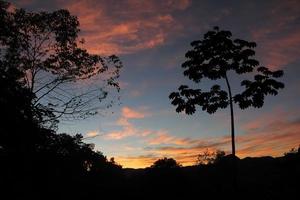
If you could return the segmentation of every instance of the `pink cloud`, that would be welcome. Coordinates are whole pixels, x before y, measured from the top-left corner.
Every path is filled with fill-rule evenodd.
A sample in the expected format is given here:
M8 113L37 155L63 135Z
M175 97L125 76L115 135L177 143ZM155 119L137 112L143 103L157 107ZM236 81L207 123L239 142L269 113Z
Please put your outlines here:
M267 155L278 156L293 147L297 147L300 143L300 137L299 133L300 127L300 123L299 119L295 118L297 110L289 112L280 110L276 110L271 114L266 114L246 124L242 128L247 133L237 138L237 144L239 144L239 155L243 157L248 155L255 156L260 156Z
M112 2L91 0L87 1L83 0L78 1L61 2L64 7L70 10L72 14L78 16L83 33L82 35L86 40L85 44L88 50L93 53L104 54L121 54L132 53L140 50L152 48L164 44L169 36L174 35L183 27L174 20L172 14L173 12L186 9L192 3L188 0L180 0L158 1L153 0L147 1L128 0L119 2L117 6Z
M295 21L300 17L300 6L299 1L282 1L274 6L267 14L267 16L269 23L263 25L263 27L252 27L252 37L259 45L259 53L261 56L262 64L270 67L274 69L284 68L288 64L293 62L299 59L300 49L300 29L294 25ZM288 10L288 12L281 12L284 10Z
M122 117L126 118L127 119L139 119L144 118L147 114L144 112L135 110L131 108L127 107L123 107L121 113L122 111Z
M171 157L175 159L184 166L192 165L196 163L197 156L202 152L209 151L223 150L230 154L231 150L231 140L230 135L201 138L188 138L173 135L166 130L159 130L143 129L134 125L130 120L141 119L142 115L130 114L124 114L119 119L117 123L121 126L121 130L109 132L104 138L114 140L118 140L130 137L134 137L145 146L136 152L130 151L128 156L123 150L121 156L116 156L116 160L125 167L132 167L137 168L150 166L156 160L163 157ZM278 108L269 113L264 114L240 126L244 133L237 133L236 138L237 155L241 158L252 156L281 156L285 152L289 151L293 147L297 147L300 143L300 137L299 133L300 127L300 119L294 119L299 110L288 112ZM126 118L123 116L128 116L133 118ZM134 110L133 114L139 110Z
M114 140L118 140L134 135L136 133L134 129L128 128L124 128L123 130L119 131L113 131L108 133L105 137L107 139Z
M241 126L245 134L237 134L236 140L237 150L237 155L241 158L252 156L281 156L285 152L289 151L293 147L297 147L300 143L300 137L299 133L300 127L300 120L295 118L295 114L298 111L288 112L278 109L271 113L265 114ZM229 154L231 151L231 139L229 135L206 138L191 139L174 136L166 131L159 131L153 132L145 139L145 145L148 147L144 149L143 153L151 156L128 156L123 157L124 166L137 167L146 167L151 165L156 160L163 157L172 157L185 166L195 164L197 156L202 152L207 150L209 151L224 150ZM137 166L129 164L132 159Z
M125 89L129 87L130 84L127 82L123 81L119 81L119 85L121 89Z
M163 132L161 132L157 133L157 134L154 138L150 138L148 141L150 145L164 144L164 143L168 144L169 143L174 143L172 142L174 139L174 137L170 135L165 131Z
M147 110L145 107L134 109L126 106L121 109L121 115L117 121L116 124L122 128L120 130L108 132L105 136L106 139L113 140L118 140L126 138L131 136L144 137L145 137L153 133L154 131L149 130L145 129L141 129L135 126L130 120L138 119L142 119L151 115Z
M138 135L139 135L140 132L139 131L133 124L129 122L127 118L122 118L122 117L118 119L117 123L120 127L121 125L121 130L108 132L105 136L106 139L113 140L118 140L126 138L131 136Z
M166 144L183 145L188 145L192 144L196 142L195 140L192 140L188 138L184 138L172 136L172 135L167 132L169 131L163 130L165 131L161 131L154 133L156 134L152 134L152 136L155 136L147 139L148 146L149 145L157 145Z
M143 93L139 90L130 90L129 92L129 96L132 97L137 98L135 97L140 97L142 94Z
M262 54L264 57L262 58L263 64L272 68L275 69L283 68L284 67L288 64L293 62L298 59L299 59L300 51L300 29L298 29L293 32L285 34L276 38L270 39L268 39L266 35L264 38L259 38L258 41L262 47L263 51Z

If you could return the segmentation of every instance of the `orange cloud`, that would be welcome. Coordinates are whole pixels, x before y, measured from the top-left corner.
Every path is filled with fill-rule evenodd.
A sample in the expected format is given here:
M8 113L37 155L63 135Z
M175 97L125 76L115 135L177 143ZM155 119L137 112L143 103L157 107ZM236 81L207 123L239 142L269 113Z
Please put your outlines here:
M100 135L98 131L91 131L86 133L86 137L84 138L92 138L96 137Z
M122 117L126 118L127 119L140 119L145 117L146 113L144 112L139 111L131 109L132 108L127 107L123 107L122 110Z
M155 132L150 130L144 129L140 129L134 126L129 120L136 119L142 119L146 117L151 115L150 113L146 111L146 108L132 109L134 108L127 107L123 107L121 111L121 115L119 119L117 121L117 125L121 126L121 130L116 131L112 131L106 134L105 137L107 139L114 140L118 140L132 136L146 137L147 136Z
M292 119L296 111L290 112L279 111L275 111L272 115L266 115L262 116L251 122L242 127L247 133L237 138L237 143L239 146L239 156L244 157L249 155L252 156L262 156L267 155L278 156L287 151L293 147L297 147L300 143L300 137L299 133L300 127L300 119ZM250 127L249 124L253 124Z
M110 132L106 135L105 136L106 139L114 140L118 140L131 136L136 134L136 133L135 129L129 128L125 128L120 131L114 131Z
M78 16L82 31L82 36L84 36L86 40L86 47L90 52L100 54L121 54L132 53L140 50L152 48L165 43L168 37L179 31L182 27L176 22L172 16L173 12L186 9L190 4L190 0L180 0L158 1L153 0L147 1L142 1L130 0L118 2L118 6L112 2L91 0L87 1L83 0L78 0L80 1L61 2L64 7L70 10L71 13Z
M153 134L152 134L154 137L148 139L147 141L149 145L154 145L167 144L184 145L192 144L196 142L195 140L192 140L188 138L184 138L176 137L171 135L166 131L160 131Z
M105 137L107 139L114 140L118 140L126 138L132 136L141 137L145 137L151 134L155 133L155 131L149 130L145 130L137 128L132 124L128 122L128 125L124 125L121 130L117 131L112 131L106 134Z
M169 143L171 142L172 144L172 140L175 138L171 136L167 133L165 132L159 132L156 137L149 139L148 141L150 145L155 145L165 143Z
M299 132L300 128L300 119L292 119L294 116L294 112L289 112L278 110L275 111L257 118L256 119L245 124L241 127L245 134L237 134L236 140L237 154L240 158L251 156L281 156L285 152L289 151L293 147L297 147L300 143L300 136ZM171 135L166 131L162 131L160 132L152 132L146 140L146 147L144 149L144 153L150 156L123 156L119 162L125 167L132 167L137 168L150 166L157 159L164 157L171 157L175 159L184 166L192 165L196 163L197 156L202 152L207 150L209 151L224 150L228 153L231 153L231 140L230 136L223 136L198 139L193 139L176 137ZM130 162L131 159L133 163Z

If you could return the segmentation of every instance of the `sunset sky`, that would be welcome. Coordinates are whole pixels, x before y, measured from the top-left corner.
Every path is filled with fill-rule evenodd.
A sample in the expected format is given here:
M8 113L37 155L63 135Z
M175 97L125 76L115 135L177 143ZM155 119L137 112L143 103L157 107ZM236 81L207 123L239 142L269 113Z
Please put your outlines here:
M117 105L101 114L83 121L67 122L59 123L59 132L66 132L71 134L80 133L86 137L85 142L95 143L95 149L100 151L108 157L115 157L116 161L125 167L137 168L150 166L157 159L163 157L172 157L184 165L191 165L195 163L197 155L207 149L212 150L219 149L230 153L230 116L229 109L221 110L213 115L208 114L199 110L192 116L176 113L168 98L170 92L176 91L179 85L191 83L183 75L181 65L185 60L184 55L190 48L190 42L202 38L204 33L216 26L232 32L234 37L257 42L256 57L263 65L271 68L284 70L285 74L281 81L285 82L285 89L279 92L279 96L266 98L264 107L260 109L249 109L241 111L235 106L237 153L239 157L272 155L277 156L300 144L300 77L300 1L296 0L243 0L193 0L55 0L51 1L35 0L12 1L15 7L21 7L31 11L52 11L63 8L67 9L79 18L81 31L80 36L85 38L85 46L90 52L104 55L115 54L119 56L125 66L122 70L120 79L121 89L121 105ZM233 74L229 74L234 92L239 91L239 84L240 78L235 78ZM198 87L209 88L213 82L205 81Z

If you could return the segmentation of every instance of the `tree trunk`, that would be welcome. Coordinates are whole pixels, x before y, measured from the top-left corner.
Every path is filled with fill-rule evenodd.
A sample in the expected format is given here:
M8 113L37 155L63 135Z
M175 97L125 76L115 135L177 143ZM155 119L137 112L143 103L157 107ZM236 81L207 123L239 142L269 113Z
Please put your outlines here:
M237 192L238 188L237 180L238 172L237 160L235 154L235 140L234 123L234 119L233 106L233 102L230 84L229 83L227 75L225 77L228 89L229 95L230 110L231 114L231 133L232 151L232 158L231 156L232 162L232 181L233 191L236 192Z
M235 157L235 138L234 123L234 119L233 106L232 97L231 88L228 80L227 75L225 77L228 89L229 95L230 110L231 112L231 135L232 149L232 153L234 159Z

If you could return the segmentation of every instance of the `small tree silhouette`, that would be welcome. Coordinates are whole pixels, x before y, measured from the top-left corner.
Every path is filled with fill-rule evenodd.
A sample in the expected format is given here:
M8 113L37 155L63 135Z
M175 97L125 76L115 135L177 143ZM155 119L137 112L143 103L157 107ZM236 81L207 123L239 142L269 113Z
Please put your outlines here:
M152 168L166 169L177 168L181 167L181 166L175 159L171 158L166 158L165 156L165 158L157 160L158 161L155 161L151 167Z
M211 152L207 149L206 150L199 154L197 157L196 165L206 165L218 163L226 154L224 151L218 150Z
M204 40L198 40L191 43L193 49L188 51L186 54L187 61L181 65L185 70L183 74L196 83L200 83L201 80L205 78L212 80L224 79L227 87L227 91L223 90L220 85L215 85L211 87L210 91L205 92L200 89L190 89L187 85L182 85L178 88L179 92L174 92L169 95L173 105L177 106L176 111L179 112L185 111L186 114L193 114L196 110L197 105L202 107L202 110L210 114L214 113L219 109L225 109L230 104L231 120L231 129L232 151L232 155L235 156L235 143L234 120L233 103L236 103L242 109L250 107L261 108L264 103L264 99L266 95L277 95L279 89L284 88L284 84L275 80L283 75L283 70L271 71L267 68L262 66L257 68L257 73L254 77L254 81L246 80L241 81L241 86L244 86L244 90L240 93L233 95L228 76L229 71L235 72L239 75L253 72L254 68L259 66L259 62L252 57L256 54L254 50L256 43L238 39L231 39L232 35L230 31L219 30L217 26L212 31L208 31L204 36Z

